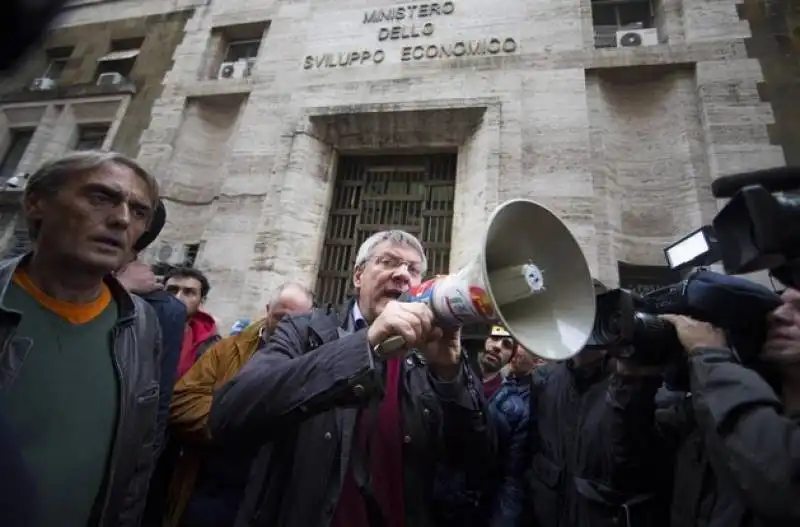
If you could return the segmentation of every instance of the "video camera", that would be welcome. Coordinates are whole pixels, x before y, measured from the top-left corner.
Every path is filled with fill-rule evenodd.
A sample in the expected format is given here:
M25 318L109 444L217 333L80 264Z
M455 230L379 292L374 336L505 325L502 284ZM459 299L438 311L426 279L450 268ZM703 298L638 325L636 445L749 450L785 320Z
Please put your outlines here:
M712 185L712 193L717 198L731 198L709 225L702 227L665 249L666 260L674 270L694 269L680 282L641 296L623 289L612 290L596 296L597 309L593 334L586 347L611 349L616 356L644 364L665 364L680 356L681 346L673 326L658 316L667 313L681 314L710 323L724 330L731 346L745 363L758 354L766 332L766 315L782 304L778 294L749 280L731 275L742 274L768 269L771 275L790 287L797 288L800 283L800 197L781 194L800 189L800 167L783 167L718 178ZM720 261L728 275L711 272L701 268Z

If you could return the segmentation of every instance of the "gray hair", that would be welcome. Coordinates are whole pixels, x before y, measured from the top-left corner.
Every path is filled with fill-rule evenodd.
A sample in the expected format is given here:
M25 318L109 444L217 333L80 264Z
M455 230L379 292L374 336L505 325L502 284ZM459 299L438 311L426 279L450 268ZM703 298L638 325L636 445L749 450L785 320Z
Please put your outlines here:
M376 247L382 243L387 241L393 245L404 245L412 248L420 255L421 261L421 268L423 275L427 269L427 258L422 245L417 238L407 232L400 230L389 230L375 233L362 243L358 251L355 262L355 267L357 268L365 264L372 255Z
M135 161L121 154L115 152L97 151L88 150L72 152L62 157L46 162L28 178L23 195L23 201L33 195L48 196L55 196L70 178L76 174L88 173L108 165L119 165L129 168L135 173L147 184L153 206L157 204L159 197L159 187L155 178ZM34 239L38 236L39 225L29 222L30 239Z
M288 289L296 289L307 295L309 299L313 302L315 298L314 292L304 285L298 282L290 281L282 284L274 291L269 301L269 307L274 306L279 300L282 294Z

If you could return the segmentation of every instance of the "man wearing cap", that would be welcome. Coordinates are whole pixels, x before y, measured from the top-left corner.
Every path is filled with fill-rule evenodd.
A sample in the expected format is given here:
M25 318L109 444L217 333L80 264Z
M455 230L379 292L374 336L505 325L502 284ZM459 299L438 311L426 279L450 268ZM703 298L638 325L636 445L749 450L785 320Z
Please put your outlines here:
M513 339L507 330L503 326L495 325L491 327L489 338L485 339L484 349L479 356L479 364L481 371L482 380L485 397L488 401L501 386L503 382L502 370L508 365L515 352L516 345Z
M484 390L489 401L488 406L489 415L497 434L498 458L491 487L486 500L487 513L490 527L510 527L519 525L527 497L525 489L524 479L529 458L529 399L531 380L530 373L538 362L522 348L503 326L493 326L485 343L485 351L481 353L480 362L484 377ZM510 373L504 380L500 372L506 367Z

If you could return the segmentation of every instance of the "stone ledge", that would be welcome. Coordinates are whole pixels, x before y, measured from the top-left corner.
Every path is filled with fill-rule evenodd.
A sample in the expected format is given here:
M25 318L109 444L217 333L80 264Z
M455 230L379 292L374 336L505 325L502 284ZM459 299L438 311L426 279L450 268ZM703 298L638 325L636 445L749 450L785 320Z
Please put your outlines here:
M255 83L248 79L215 79L198 81L190 85L174 85L170 87L172 92L190 98L224 95L234 95L238 94L247 95L251 93L254 87Z
M429 111L434 110L452 110L488 108L501 105L501 99L496 97L489 97L485 98L468 98L412 101L397 103L371 103L348 105L340 105L313 107L304 108L304 114L310 118L318 117L369 113Z
M93 83L85 84L80 84L58 87L52 90L35 90L25 89L12 92L0 96L0 103L40 102L63 99L77 99L111 95L126 94L135 95L137 91L135 83L128 81L118 85L107 85L99 86Z

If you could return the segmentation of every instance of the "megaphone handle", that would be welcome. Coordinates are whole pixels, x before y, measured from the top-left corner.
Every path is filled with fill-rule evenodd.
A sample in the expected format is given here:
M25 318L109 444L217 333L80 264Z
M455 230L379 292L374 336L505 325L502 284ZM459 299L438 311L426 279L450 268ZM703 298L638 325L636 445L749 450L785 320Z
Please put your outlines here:
M382 343L378 345L376 351L379 356L392 354L405 346L405 342L403 338L399 336L393 336L388 339Z

